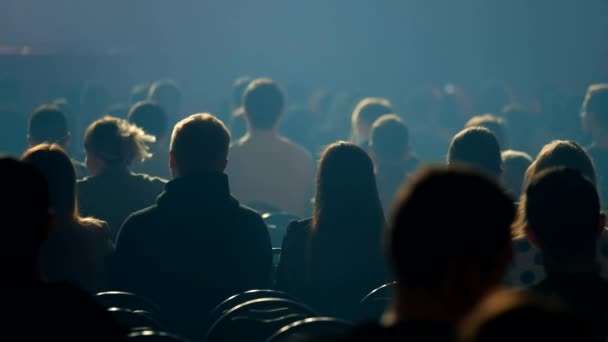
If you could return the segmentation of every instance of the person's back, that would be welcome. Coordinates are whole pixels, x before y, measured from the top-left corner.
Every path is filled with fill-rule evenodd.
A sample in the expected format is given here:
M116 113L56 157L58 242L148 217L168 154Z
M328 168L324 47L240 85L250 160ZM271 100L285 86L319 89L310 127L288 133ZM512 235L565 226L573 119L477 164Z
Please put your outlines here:
M248 205L274 208L279 211L284 211L297 215L305 215L308 211L310 197L312 190L314 164L311 154L302 147L279 135L276 130L277 123L283 111L284 101L282 92L274 81L266 79L258 79L249 85L244 96L244 106L249 124L249 133L230 147L230 162L227 172L230 178L235 196Z
M590 132L593 139L593 143L587 150L594 162L598 175L600 196L605 208L608 200L608 83L590 86L583 104L583 127Z
M598 337L605 338L608 333L608 282L601 279L597 266L597 245L605 224L605 217L601 210L598 193L593 183L576 170L563 168L556 168L541 172L534 177L526 190L525 200L521 205L525 213L526 221L525 234L542 250L543 264L547 275L543 281L531 288L534 291L555 297L574 310L580 318L592 324Z
M142 161L149 157L147 144L155 139L147 135L140 129L121 119L109 117L105 117L94 122L87 130L84 141L87 158L87 167L91 176L84 178L78 182L78 189L79 207L83 216L92 216L107 222L111 228L114 238L125 219L133 212L152 205L163 189L166 182L162 179L142 174L136 174L130 171L129 167L136 160Z
M272 267L272 253L268 231L259 214L239 204L238 200L231 196L227 177L221 171L225 165L229 141L229 135L220 121L207 114L198 114L185 119L177 124L172 137L171 150L171 164L175 179L169 182L155 205L131 215L121 229L118 239L115 260L114 284L117 289L134 292L155 302L160 306L168 323L179 332L192 338L200 338L205 328L203 324L207 314L213 307L231 295L253 288L267 288L270 284L270 274Z

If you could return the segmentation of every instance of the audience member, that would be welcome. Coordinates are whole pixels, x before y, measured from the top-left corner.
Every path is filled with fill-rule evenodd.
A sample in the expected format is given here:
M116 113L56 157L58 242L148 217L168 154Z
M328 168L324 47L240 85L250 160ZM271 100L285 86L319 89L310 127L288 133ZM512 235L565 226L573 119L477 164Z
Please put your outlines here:
M448 150L447 161L449 166L460 164L473 168L496 180L500 179L502 172L502 162L500 148L499 144L494 134L488 129L481 127L471 127L465 129L454 136Z
M168 149L167 145L168 135L168 119L167 115L162 107L152 102L147 101L143 101L135 104L130 110L128 114L128 121L143 129L145 132L154 136L156 140L154 144L151 144L150 149L152 156L139 165L134 165L133 169L136 171L164 178L170 178Z
M167 323L177 331L194 340L201 338L206 328L201 325L209 311L227 297L249 289L266 288L270 285L272 265L272 252L269 234L262 218L254 211L239 204L238 200L231 196L227 177L223 172L226 166L230 137L225 125L210 114L195 114L179 122L175 127L172 135L170 149L170 164L174 179L166 185L165 191L159 196L156 204L131 215L123 225L118 238L115 259L116 270L114 286L118 289L134 292L157 303L161 308Z
M501 153L503 168L502 183L506 189L515 201L518 201L521 195L524 178L527 170L533 161L527 153L513 150L506 150Z
M276 128L284 109L284 95L278 84L269 79L257 79L249 84L244 95L244 107L249 126L249 131L244 137L233 144L230 150L230 163L227 172L233 185L233 193L245 203L259 209L270 208L280 211L284 211L297 215L306 215L309 211L309 205L313 184L313 174L314 164L310 153L300 146L279 135Z
M450 341L454 339L457 323L486 296L498 287L511 258L511 224L515 216L515 209L511 200L494 181L468 169L435 167L421 171L412 176L411 180L399 196L388 237L388 249L395 277L397 281L392 304L381 322L362 325L354 330L349 341Z
M51 231L52 221L49 193L44 177L34 166L7 158L0 158L0 187L2 191L0 202L0 215L4 221L3 239L4 243L0 253L0 299L2 303L3 316L0 325L2 339L14 341L36 341L40 340L59 341L120 341L126 332L113 321L109 314L84 292L68 285L43 283L39 272L40 248ZM66 157L66 164L70 164Z
M504 119L491 114L486 114L482 115L475 116L468 120L466 124L465 123L465 128L476 127L482 127L486 128L492 132L495 136L502 150L508 149L508 142L506 128L506 123Z
M158 104L164 109L168 116L170 122L175 122L181 118L182 93L176 82L171 80L160 80L153 83L150 87L148 93L148 100L149 100Z
M550 299L532 295L522 290L505 290L491 296L486 300L470 315L461 324L458 342L498 342L531 341L596 341L590 332L587 324L576 317L564 307Z
M335 316L350 319L355 318L359 301L368 293L385 282L385 267L382 249L382 240L385 222L375 182L372 161L364 150L351 143L339 142L329 146L324 152L319 164L317 183L317 192L313 217L290 224L283 242L283 248L277 275L277 287L292 294L319 311L323 315Z
M603 201L608 201L608 84L591 85L588 90L583 104L582 117L584 129L590 133L593 140L592 145L588 147L587 151L591 156L597 169L600 195Z
M604 340L608 332L608 282L600 277L597 265L597 249L600 236L604 229L605 217L602 213L598 194L594 184L579 172L571 169L557 168L538 173L531 181L526 190L525 208L526 220L525 232L528 237L541 251L543 265L547 275L540 283L534 286L533 290L560 300L570 307L583 320L591 323L598 338Z
M148 135L141 129L122 119L107 116L92 123L85 132L84 141L86 156L86 165L90 175L78 182L78 195L80 211L84 216L92 216L106 221L109 225L115 238L120 227L129 214L135 211L151 205L164 188L165 181L161 179L142 174L135 174L130 171L130 166L135 162L141 162L150 157L148 145L155 141L154 137Z
M374 122L383 115L390 114L394 112L392 105L389 100L382 98L375 98L369 97L361 100L356 106L352 114L352 135L351 140L360 147L367 149L368 147L369 132Z
M418 167L419 161L413 154L410 146L409 129L397 115L384 115L374 122L371 129L369 146L375 165L376 178L380 197L385 213L387 213L391 207L396 193L408 176L411 173Z
M533 177L542 171L555 167L567 167L579 171L596 185L596 173L590 157L582 147L571 141L553 141L543 147L536 159L527 170L522 189L525 190ZM529 286L537 283L544 278L544 271L542 265L542 258L539 250L535 248L523 233L522 229L525 223L525 212L521 212L516 228L520 234L514 240L515 249L514 262L509 272L506 280L507 284L515 286ZM604 232L601 237L600 245L598 249L601 273L604 278L608 277L608 233ZM522 196L521 201L525 201L525 196Z
M53 282L66 282L71 283L91 293L96 293L108 289L109 261L114 249L110 231L106 223L90 217L86 218L80 215L76 206L76 180L74 168L68 156L59 145L47 144L41 144L31 148L22 156L22 160L35 166L44 176L49 186L50 200L50 205L54 215L53 227L47 240L43 243L40 253L41 257L40 262L41 271L46 280Z
M56 106L48 105L41 105L31 115L29 119L27 131L27 137L29 148L42 143L59 144L65 151L69 148L72 138L71 133L68 128L68 124L66 116L63 111ZM84 177L88 174L84 163L71 159L76 172L77 179Z

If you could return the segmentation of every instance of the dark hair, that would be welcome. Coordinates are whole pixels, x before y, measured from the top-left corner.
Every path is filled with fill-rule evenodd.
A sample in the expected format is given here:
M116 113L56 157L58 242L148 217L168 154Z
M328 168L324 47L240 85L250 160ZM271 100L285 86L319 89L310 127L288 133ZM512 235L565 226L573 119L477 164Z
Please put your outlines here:
M79 216L76 204L76 175L74 167L69 157L59 145L53 144L40 144L29 149L22 155L21 160L34 166L44 175L49 187L50 199L51 207L59 220L64 221L76 220Z
M223 122L212 115L207 113L200 113L191 115L176 124L171 137L170 150L174 157L178 167L182 175L196 172L213 170L221 163L226 161L230 142L230 134Z
M65 114L57 106L49 105L41 105L31 115L28 124L28 135L31 142L38 143L48 142L51 143L65 144L66 140L69 138L69 134L67 120Z
M109 116L106 116L95 121L85 130L84 145L87 154L92 154L109 164L123 164L128 166L134 161L143 161L151 156L148 145L156 140L154 137L146 134L142 129L134 125L123 119Z
M148 93L148 99L159 104L165 111L169 115L180 115L175 111L178 111L181 103L182 94L176 82L171 80L160 80L153 83L150 87Z
M373 123L370 134L370 146L374 153L377 159L385 162L392 160L398 163L402 161L409 148L409 129L397 115L390 114L382 116Z
M511 224L515 216L515 210L513 202L494 181L472 170L458 167L434 167L421 170L413 175L410 182L402 191L398 197L388 237L390 254L397 280L403 282L406 286L432 288L446 280L451 263L465 262L477 264L481 272L489 273L497 271L505 255L510 252L511 240Z
M561 167L546 170L534 176L526 191L525 212L527 220L526 228L533 232L544 254L561 255L595 250L595 245L599 235L599 219L601 207L597 191L593 183L576 170Z
M254 128L261 129L270 129L275 127L284 109L285 101L285 97L283 91L275 81L267 78L261 78L250 82L245 91L243 99L243 104L245 109L245 113L250 125Z
M242 106L243 102L244 94L248 86L253 79L248 76L244 76L237 78L234 82L232 86L232 104L233 108L237 108Z
M476 168L490 176L498 178L502 172L502 163L500 147L495 135L487 129L482 127L472 127L463 130L454 136L449 147L448 154L448 163L450 166L456 164L465 164L470 167Z
M534 160L530 157L527 153L513 150L506 150L501 153L503 168L503 172L502 177L503 183L506 188L513 196L514 200L518 200L521 194L524 180L526 172Z
M508 147L507 141L506 124L505 120L503 118L490 114L481 115L475 116L468 120L466 124L465 123L465 128L476 127L482 127L486 128L492 132L496 137L502 150Z
M132 123L144 129L148 133L155 136L158 141L166 136L168 127L168 118L164 109L159 105L149 101L141 101L132 106L128 113L128 120Z
M604 128L608 128L608 84L596 84L590 86L586 94L583 104L583 111L585 115L592 116L595 120L596 123L600 125Z

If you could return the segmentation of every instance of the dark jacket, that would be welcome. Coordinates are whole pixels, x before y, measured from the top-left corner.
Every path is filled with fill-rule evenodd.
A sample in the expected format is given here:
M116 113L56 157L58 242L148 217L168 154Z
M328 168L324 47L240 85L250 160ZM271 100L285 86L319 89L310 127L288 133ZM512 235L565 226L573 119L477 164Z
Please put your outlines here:
M163 190L166 180L142 174L131 173L127 168L109 168L101 175L84 178L78 182L78 202L80 210L80 214L84 217L90 216L107 222L112 232L112 237L115 238L122 224L130 214L154 204L158 196Z
M249 289L266 288L270 285L272 266L272 251L269 234L266 225L258 213L242 205L230 194L227 177L222 172L179 178L169 182L155 205L135 213L129 217L121 229L117 242L114 283L116 289L133 292L158 304L166 321L181 334L196 340L200 338L205 329L202 325L211 309L229 296Z

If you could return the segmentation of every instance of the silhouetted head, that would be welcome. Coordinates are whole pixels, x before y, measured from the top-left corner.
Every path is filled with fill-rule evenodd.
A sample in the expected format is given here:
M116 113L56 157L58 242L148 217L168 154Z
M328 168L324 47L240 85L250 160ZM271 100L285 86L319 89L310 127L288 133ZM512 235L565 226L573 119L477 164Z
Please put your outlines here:
M232 86L232 108L233 110L242 106L243 102L244 94L248 86L253 80L250 76L243 76L238 78L234 82Z
M396 164L402 164L407 158L410 152L409 137L409 129L398 116L392 114L388 115L384 115L374 122L371 129L369 145L375 160L377 164L385 164L389 163Z
M531 157L527 153L513 150L502 151L503 174L502 175L502 183L512 196L514 200L518 200L521 196L522 188L526 172L533 161Z
M494 181L475 171L459 167L434 167L420 170L412 176L410 181L398 196L388 237L388 246L395 276L399 284L399 292L420 294L425 298L430 298L441 306L445 314L455 317L469 311L487 292L501 283L512 253L511 236L511 225L515 216L515 208L511 200Z
M476 169L495 179L499 179L502 172L502 163L500 147L495 135L487 129L482 127L471 127L464 130L455 135L449 147L447 160L449 167L458 164L463 164Z
M522 340L532 341L595 341L589 333L586 325L558 303L543 297L536 297L533 293L520 290L506 290L497 293L486 299L477 309L462 321L458 342L510 342Z
M106 116L93 122L87 129L84 136L84 145L87 158L86 163L90 174L94 176L100 174L108 167L128 167L135 161L141 162L152 156L149 152L149 144L155 142L155 138L147 134L140 128L132 124L125 120L110 116Z
M496 137L502 150L508 148L506 129L506 123L504 119L491 114L485 114L472 117L465 125L465 128L476 127L482 127L486 128L492 132Z
M137 103L129 110L128 117L129 122L138 126L145 130L146 133L153 135L158 143L162 142L167 137L168 123L168 118L164 109L159 105L150 101L142 101Z
M227 158L230 141L230 134L223 122L212 115L207 113L200 113L191 115L176 124L172 134L170 146L170 166L174 177L181 177L203 172L223 171L227 164Z
M68 146L71 139L66 117L63 111L60 110L59 107L50 105L42 105L35 110L30 116L28 124L28 142L31 147L44 142L59 144L64 147Z
M555 261L565 260L582 256L595 255L598 240L605 223L605 219L602 213L598 194L594 184L578 171L561 167L545 170L535 175L526 189L525 214L527 219L526 232L532 241L538 244L545 258L550 258Z
M365 143L368 141L370 128L377 119L383 115L390 114L394 112L392 105L389 100L382 98L365 98L359 101L352 113L352 127L353 141L358 144Z
M591 133L594 137L596 139L604 135L608 132L608 84L596 84L590 86L586 94L583 104L582 111L583 127Z
M243 96L243 105L245 110L245 114L251 129L264 130L269 130L275 128L283 112L285 104L285 96L282 90L276 82L267 78L262 78L251 81L248 85Z
M182 94L176 82L171 80L160 80L153 83L150 87L148 93L148 99L159 104L169 116L176 116L180 115L182 98Z
M2 157L0 161L0 188L2 188L2 196L0 196L0 216L3 221L3 246L0 250L0 277L6 280L14 277L23 278L35 277L39 248L50 232L51 223L50 204L48 187L44 177L34 166L9 158Z
M64 222L73 221L79 217L76 205L76 175L74 167L69 157L59 145L45 143L33 147L27 150L21 157L22 161L35 166L44 176L48 184L50 196L50 205L55 215L59 221Z

